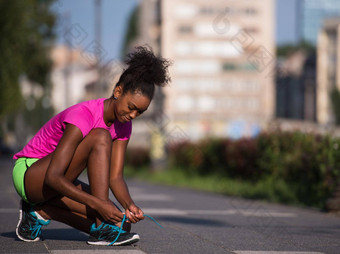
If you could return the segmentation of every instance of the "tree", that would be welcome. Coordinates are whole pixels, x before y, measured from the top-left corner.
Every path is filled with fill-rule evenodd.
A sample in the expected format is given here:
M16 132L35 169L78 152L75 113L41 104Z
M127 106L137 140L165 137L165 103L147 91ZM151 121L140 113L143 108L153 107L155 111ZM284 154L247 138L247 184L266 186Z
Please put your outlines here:
M331 91L330 95L332 106L333 111L335 119L335 123L336 125L340 125L340 93L338 89L335 88Z
M292 44L282 45L278 47L277 48L277 56L280 57L286 57L295 52L299 50L303 50L304 51L309 55L315 53L316 49L315 46L305 41L301 41L297 44Z
M130 16L128 22L126 33L125 32L125 37L123 43L121 57L124 59L125 56L128 52L131 41L132 42L137 38L139 34L138 23L140 7L138 5L133 11Z
M55 0L10 0L0 0L0 101L0 120L6 115L18 109L21 104L22 98L19 86L19 77L25 75L30 81L35 82L43 86L47 84L47 79L49 71L51 67L51 62L48 56L49 50L54 38L53 26L55 25L56 17L50 8Z

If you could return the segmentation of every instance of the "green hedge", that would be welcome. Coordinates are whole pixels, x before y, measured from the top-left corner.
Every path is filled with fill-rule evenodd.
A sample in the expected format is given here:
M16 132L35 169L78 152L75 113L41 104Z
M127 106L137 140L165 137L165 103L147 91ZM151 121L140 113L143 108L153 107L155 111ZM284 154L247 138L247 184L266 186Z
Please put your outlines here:
M306 205L312 206L323 207L326 200L334 190L340 179L340 139L327 136L323 136L298 132L278 132L274 133L264 133L253 139L245 138L239 140L223 139L218 139L204 140L196 144L187 142L171 147L169 155L171 167L180 167L192 173L196 173L202 175L213 174L234 179L250 181L255 183L269 179L272 184L279 183L284 183L290 187L295 199ZM272 186L275 188L280 186Z
M245 138L237 140L227 139L208 139L195 143L187 142L179 143L168 148L169 160L169 168L179 168L189 174L203 176L216 175L222 178L234 179L236 181L244 181L257 188L261 188L261 192L268 192L263 197L273 196L272 200L282 202L295 203L324 208L327 199L331 196L340 180L340 139L331 137L297 132L276 132L274 133L263 133L255 138ZM149 161L148 152L130 152L139 157L138 161L143 161L144 165ZM132 166L138 167L137 156ZM140 159L142 153L147 159Z

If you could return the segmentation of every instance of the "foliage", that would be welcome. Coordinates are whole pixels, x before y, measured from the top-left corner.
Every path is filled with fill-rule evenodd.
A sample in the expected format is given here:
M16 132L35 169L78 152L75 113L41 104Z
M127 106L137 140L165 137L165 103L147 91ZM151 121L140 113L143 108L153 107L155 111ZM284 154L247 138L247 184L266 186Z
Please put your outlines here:
M305 51L308 55L311 54L315 53L316 49L315 46L307 42L303 41L302 41L295 45L295 44L280 45L282 46L277 47L277 56L280 57L286 57L295 52L301 50Z
M25 1L15 0L10 1L0 0L0 77L0 118L18 108L21 103L21 96L18 82L21 75L25 75L32 81L42 85L46 84L47 77L51 64L47 54L49 50L49 43L54 37L53 32L53 28L55 21L55 15L49 10L54 0L29 0Z
M25 122L25 124L31 128L33 133L34 133L40 129L54 114L53 108L52 107L46 108L43 107L43 98L38 98L33 101L35 101L35 105L34 109L30 110L29 111L26 107L23 111L23 114Z
M136 39L139 33L138 25L139 13L140 8L137 6L130 15L126 32L124 40L122 52L122 56L121 56L123 59L128 52L130 44Z
M339 124L340 126L340 93L337 89L333 89L331 92L330 98L331 98L333 113L334 111L335 121L338 126Z
M128 148L126 152L126 161L128 165L134 168L146 166L149 164L150 164L150 155L148 149L146 149L142 147L131 147L133 148Z
M234 185L222 187L216 187L223 193L251 198L265 199L278 202L297 203L315 207L324 208L326 201L340 183L340 152L340 138L297 132L279 132L263 133L255 138L245 138L237 140L227 139L206 139L197 143L185 142L169 147L169 169L179 169L190 178L200 177L208 179L212 177L229 183L233 181Z

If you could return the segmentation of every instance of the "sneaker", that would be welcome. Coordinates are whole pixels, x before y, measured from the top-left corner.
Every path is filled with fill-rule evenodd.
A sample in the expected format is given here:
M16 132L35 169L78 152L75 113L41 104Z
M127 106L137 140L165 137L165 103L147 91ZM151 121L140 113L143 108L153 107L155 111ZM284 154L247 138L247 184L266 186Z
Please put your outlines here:
M92 224L92 226L90 230L90 235L88 240L87 243L93 245L112 245L116 246L121 245L129 245L138 242L140 238L138 234L134 233L129 233L123 230L117 226L103 222L103 223L96 228L96 223Z
M16 229L16 233L19 239L28 242L35 242L40 240L41 231L41 227L44 225L48 225L50 222L50 220L46 221L42 220L39 220L36 215L34 210L32 209L31 205L22 200L21 199L21 204L19 217L19 221Z

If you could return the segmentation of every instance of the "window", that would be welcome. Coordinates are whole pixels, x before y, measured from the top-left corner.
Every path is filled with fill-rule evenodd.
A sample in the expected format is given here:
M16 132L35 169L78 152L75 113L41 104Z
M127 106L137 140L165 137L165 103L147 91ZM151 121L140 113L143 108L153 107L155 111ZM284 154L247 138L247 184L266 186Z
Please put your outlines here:
M192 33L193 30L191 26L181 25L183 26L179 26L178 31L179 33L184 34L188 34Z

